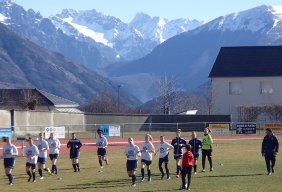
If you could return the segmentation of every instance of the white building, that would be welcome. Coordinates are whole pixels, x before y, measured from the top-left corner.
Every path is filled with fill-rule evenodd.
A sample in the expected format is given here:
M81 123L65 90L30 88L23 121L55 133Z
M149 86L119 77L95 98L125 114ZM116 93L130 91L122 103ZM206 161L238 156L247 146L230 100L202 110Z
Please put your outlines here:
M209 76L211 78L212 96L211 102L212 114L232 114L232 120L238 120L239 114L239 106L257 106L279 104L277 105L282 105L282 46L251 46L249 47L222 47L217 57Z

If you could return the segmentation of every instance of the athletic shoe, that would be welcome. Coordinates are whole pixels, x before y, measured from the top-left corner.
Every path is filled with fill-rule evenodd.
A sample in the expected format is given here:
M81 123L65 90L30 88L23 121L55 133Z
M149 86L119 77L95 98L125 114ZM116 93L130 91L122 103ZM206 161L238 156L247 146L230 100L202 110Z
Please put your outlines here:
M205 168L204 170L203 168L202 172L206 172Z
M176 178L179 178L180 177L179 173L177 176L176 174Z
M197 173L198 172L194 172L195 176Z
M51 173L51 176L55 175L53 174L55 173Z
M100 169L103 169L103 166L101 166Z
M134 183L130 186L132 187L136 187L136 183Z
M188 188L186 189L190 191L190 188Z
M271 174L271 172L269 172L266 174L270 176Z
M210 168L210 172L214 171L213 170L213 168Z
M169 175L167 178L167 180L170 180L171 179Z
M149 177L148 182L152 182L152 179L150 178Z
M36 182L35 178L33 181L34 182Z
M41 180L45 178L44 177L40 177Z
M78 168L77 171L80 172L80 168Z
M47 171L50 175L51 173L51 172L49 168L47 168Z
M142 177L141 181L142 183L145 179L146 178Z
M28 182L30 182L32 177L31 176L28 178Z
M164 174L161 176L161 179L162 181L165 175Z
M77 172L77 170L74 170L74 172Z
M12 183L8 184L11 186L14 184Z
M274 173L275 172L273 167L272 169L272 173Z

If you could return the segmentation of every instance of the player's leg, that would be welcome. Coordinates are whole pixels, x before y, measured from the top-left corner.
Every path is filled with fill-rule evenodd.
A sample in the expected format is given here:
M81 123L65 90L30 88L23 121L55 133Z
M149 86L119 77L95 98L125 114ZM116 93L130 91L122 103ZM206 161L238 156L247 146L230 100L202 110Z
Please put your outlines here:
M210 167L210 171L213 171L213 167L212 158L212 153L210 149L208 152L208 156L207 154Z
M53 159L52 162L52 169L54 170L53 173L55 173L57 175L58 174L57 163L56 165L58 156L59 155L55 154ZM53 166L54 166L54 167L53 168Z
M141 174L142 178L141 181L144 181L145 173L144 169L145 167L145 163L143 159L141 161Z
M202 172L205 172L205 164L207 153L206 155L206 150L202 150Z
M169 155L167 155L164 159L165 164L165 168L167 176L167 179L170 179L170 175L168 167L169 157Z
M187 185L187 189L190 190L191 179L192 171L192 166L189 166L187 171L188 179Z
M187 167L183 167L181 172L181 176L182 182L181 189L186 189L186 183L185 179L187 174Z
M152 181L151 176L151 165L150 167L151 163L152 162L148 162L146 166L147 166L148 180L150 183Z
M271 171L270 166L271 168L270 163L270 157L267 155L265 155L265 161L268 174L269 176L271 173Z
M163 161L164 163L164 158L159 158L159 162L158 163L159 169L161 173L162 177L161 175L161 179L165 178L164 177L164 172L162 167Z
M75 172L77 172L76 159L72 156L71 160L74 171Z
M40 176L40 179L43 179L43 174L42 170L43 166L41 158L39 156L37 164L38 166L38 172Z
M176 177L178 178L180 174L181 170L181 158L180 157L176 160L177 168L177 173Z
M10 186L11 185L13 184L13 177L11 173L12 169L13 168L7 167L5 169L5 173L8 178Z
M31 170L30 172L30 167L31 167L29 163L26 163L26 172L29 177L28 180L29 183L32 177Z
M44 160L45 163L42 164L42 169L47 172L50 173L51 173L50 169L48 167L47 169L46 162L46 158L44 158L45 162Z
M33 182L36 182L36 164L31 164L31 169L33 180Z

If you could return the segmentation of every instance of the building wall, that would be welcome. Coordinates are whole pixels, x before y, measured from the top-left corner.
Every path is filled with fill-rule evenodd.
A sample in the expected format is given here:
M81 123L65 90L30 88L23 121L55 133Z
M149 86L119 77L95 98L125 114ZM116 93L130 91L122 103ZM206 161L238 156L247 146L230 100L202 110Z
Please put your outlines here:
M11 127L11 115L10 111L6 110L0 110L0 128L7 128Z
M238 116L237 109L236 107L242 105L249 105L272 104L282 104L282 77L235 77L231 78L212 78L212 100L211 104L212 108L212 114L232 114L232 120L237 120ZM241 84L241 94L234 94L230 93L230 83L234 82ZM268 82L271 84L273 91L272 93L267 93L261 94L261 82Z

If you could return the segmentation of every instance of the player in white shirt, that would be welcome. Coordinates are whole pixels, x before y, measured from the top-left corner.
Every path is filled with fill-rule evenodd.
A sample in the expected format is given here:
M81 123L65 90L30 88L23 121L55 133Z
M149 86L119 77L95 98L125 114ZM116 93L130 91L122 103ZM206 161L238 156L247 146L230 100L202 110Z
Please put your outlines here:
M40 179L43 179L43 176L42 169L48 172L48 173L52 173L51 172L49 168L46 168L47 151L49 150L49 145L47 141L43 139L43 134L41 133L39 133L39 137L37 141L35 141L35 144L38 148L39 152L37 164L38 166L38 170L40 177Z
M54 133L50 133L50 136L48 140L49 147L50 151L49 149L49 155L50 159L52 162L51 176L52 175L54 175L54 172L57 176L58 171L56 163L57 163L57 160L59 156L59 151L61 144L59 140L59 139L54 137Z
M25 140L29 143L28 144L26 147L26 156L27 160L26 165L26 171L29 177L28 182L32 181L31 180L31 178L33 178L33 182L36 182L36 177L35 173L36 165L39 153L39 151L36 145L33 144L33 139L29 137L29 139Z
M148 176L148 181L151 182L151 171L150 169L152 161L153 154L155 153L155 149L153 144L152 143L152 136L150 134L146 134L145 137L145 143L143 145L141 152L141 170L142 180L140 181L144 181L144 169L146 164Z
M96 144L98 148L97 151L98 159L101 170L103 167L102 160L106 162L106 165L108 165L108 158L106 157L107 151L106 151L108 143L106 138L103 134L103 131L99 129L97 130L98 136L98 138L96 140Z
M4 163L5 173L9 180L9 184L12 185L13 185L13 177L11 173L13 168L14 168L15 162L15 158L18 154L18 150L17 150L16 146L11 143L11 139L8 137L4 137L2 138L3 142L7 142L6 143L3 148L2 155L3 153Z
M140 157L141 156L139 147L138 146L134 144L134 139L132 138L128 138L128 142L129 144L125 149L124 155L125 154L127 158L127 162L126 164L128 176L132 178L132 186L135 187L136 185L136 171L138 164L138 157Z
M161 173L162 174L161 179L163 179L165 174L164 173L162 166L163 163L165 163L165 167L167 178L168 179L170 179L169 168L168 170L169 154L169 150L174 149L174 147L172 145L165 141L165 137L164 136L160 136L160 144L159 142L158 148L155 154L155 155L159 152L159 169Z

